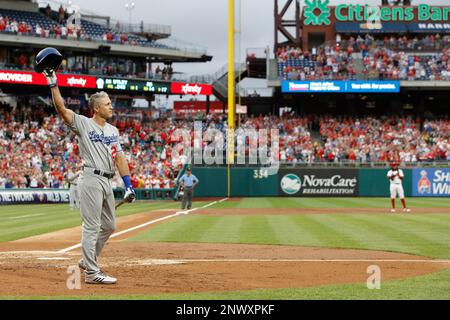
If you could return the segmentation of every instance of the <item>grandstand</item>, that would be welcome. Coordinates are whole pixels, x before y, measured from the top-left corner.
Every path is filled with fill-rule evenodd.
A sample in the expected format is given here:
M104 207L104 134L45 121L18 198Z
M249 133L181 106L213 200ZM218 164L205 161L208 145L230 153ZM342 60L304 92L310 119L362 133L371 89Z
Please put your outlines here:
M296 115L286 114L282 117L272 116L250 116L241 118L241 128L278 128L280 132L280 144L279 159L282 163L290 165L331 165L379 163L383 165L394 158L406 165L431 164L450 161L450 119L426 120L403 116L357 117L351 116L341 117L326 115ZM0 177L0 187L29 187L31 180L26 178L36 179L41 187L65 187L64 174L71 165L79 168L81 164L75 138L58 117L42 108L32 111L30 106L24 99L18 109L5 104L0 105ZM172 150L178 141L172 139L172 133L177 129L189 129L193 127L193 119L177 118L176 114L168 113L154 122L150 111L135 111L132 115L122 111L117 114L113 123L121 131L122 143L127 153L133 156L130 162L135 187L149 189L172 188L178 173L188 159L181 157L173 157ZM203 129L214 128L221 131L226 135L226 131L221 114L204 118ZM319 139L314 138L318 127ZM120 179L114 182L120 186Z
M241 104L246 106L247 113L239 115L237 124L242 128L278 128L280 133L280 149L277 157L285 166L384 166L391 160L401 161L403 165L446 165L450 160L450 121L446 104L450 97L445 89L450 87L449 35L441 33L403 35L348 32L340 36L334 29L330 36L327 30L322 43L318 43L316 38L307 39L301 38L289 43L275 43L275 57L266 64L268 82L275 90L272 96L248 95L242 98ZM81 166L74 137L54 114L47 97L41 96L47 88L29 89L39 96L21 97L15 103L3 102L0 106L0 187L28 187L32 178L42 187L64 187L64 174L69 166ZM171 156L176 142L171 136L176 129L192 129L194 119L203 120L203 130L214 128L226 135L227 117L225 113L227 72L219 72L213 78L215 94L219 101L213 115L208 107L180 114L177 110L158 110L154 107L142 110L131 108L133 98L155 99L154 95L137 93L127 89L122 91L112 90L114 102L118 110L114 122L123 136L121 141L126 151L134 157L130 160L135 187L149 189L172 188L179 172L189 159ZM82 18L82 27L87 37L72 39L68 50L64 38L56 33L43 38L59 43L69 59L61 71L80 75L120 77L130 79L147 77L141 56L154 49L150 62L168 62L167 67L178 61L203 61L196 52L176 58L177 51L141 34L116 34L114 29ZM299 94L281 91L281 83L295 81L348 81L352 80L400 81L399 93L328 93L306 92ZM0 9L0 16L50 29L58 24L54 13L45 15L45 7L34 11ZM4 68L31 70L33 53L25 50L16 44L4 50L4 57L16 57L5 62ZM237 66L236 79L254 74L261 78L260 70L268 51L261 55L249 54L247 66ZM96 86L82 90L62 89L72 94L73 110L89 116L84 93L96 90ZM72 41L91 44L98 41L95 49L83 49ZM4 92L17 92L20 87L12 85L1 85ZM17 51L28 56L27 64L20 63ZM119 46L128 49L133 46L133 53L117 52ZM110 47L99 55L99 43ZM19 37L37 38L35 34L25 34ZM0 41L6 40L7 34L0 34ZM257 61L258 73L251 69ZM20 162L22 169L14 171ZM156 80L156 71L150 79ZM19 155L27 154L23 160Z
M40 7L32 1L3 1L0 10L0 42L2 46L0 54L0 65L8 69L33 70L34 55L41 49L50 46L58 48L68 60L63 65L61 71L83 74L95 74L104 73L105 66L112 66L129 65L125 72L115 72L114 75L127 76L133 70L133 77L148 78L152 72L148 68L148 64L157 63L165 64L169 68L174 62L206 62L212 59L203 48L190 45L184 45L180 40L164 43L157 39L170 38L170 28L163 26L144 29L144 23L142 29L136 32L121 32L124 28L110 25L110 17L93 16L103 18L104 22L95 22L91 15L81 15L80 25L70 23L69 15L61 5L62 15L48 7ZM155 30L155 35L150 31Z

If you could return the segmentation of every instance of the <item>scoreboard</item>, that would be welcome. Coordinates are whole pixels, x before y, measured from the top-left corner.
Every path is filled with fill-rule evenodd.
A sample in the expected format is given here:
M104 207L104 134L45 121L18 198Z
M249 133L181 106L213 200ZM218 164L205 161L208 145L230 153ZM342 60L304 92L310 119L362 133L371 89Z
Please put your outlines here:
M96 84L97 82L97 89L103 90L104 89L108 90L125 91L145 93L170 94L171 92L171 84L164 82L156 81L138 80L134 79L112 78L98 78Z
M106 77L98 77L87 75L57 73L58 83L60 87L84 89L89 90L121 91L125 93L150 94L161 94L168 95L172 94L181 95L213 95L213 90L212 85L208 84L201 84L180 82L164 81L155 81L148 79L134 79ZM22 85L41 86L47 86L47 81L42 73L38 73L25 71L5 70L0 70L0 84Z

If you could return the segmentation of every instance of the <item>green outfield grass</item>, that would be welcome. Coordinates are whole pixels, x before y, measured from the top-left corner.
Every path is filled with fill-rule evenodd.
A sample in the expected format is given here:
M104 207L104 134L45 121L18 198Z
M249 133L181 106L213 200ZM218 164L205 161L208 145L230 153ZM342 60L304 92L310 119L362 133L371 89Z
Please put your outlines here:
M79 211L70 211L67 204L49 204L47 205L28 205L0 206L0 242L10 241L81 225ZM244 198L237 201L226 201L215 205L209 208L375 208L385 208L389 206L388 199L383 198L262 198ZM178 209L181 203L170 201L155 201L151 202L138 202L131 205L123 205L117 212L118 217L160 209ZM450 212L450 200L443 198L414 198L408 199L408 203L412 208L423 207L448 207ZM229 241L239 240L236 229L231 231L232 221L221 221L226 225L230 226L224 229L230 234ZM195 201L193 207L200 207L212 201Z
M127 240L126 241L212 243L232 243L309 246L336 248L348 248L389 251L407 253L439 259L450 259L450 214L443 213L409 214L389 214L389 199L383 198L244 198L236 200L230 200L210 206L208 210L216 208L273 208L275 212L277 208L347 208L346 213L308 214L296 215L270 214L233 215L233 210L229 210L220 215L183 215L158 225ZM272 290L256 290L240 292L222 292L171 294L144 296L101 296L27 297L26 299L238 299L450 299L450 268L441 272L414 278L382 282L382 290L368 290L364 283L344 285L331 285L313 288L288 288ZM0 242L9 241L81 225L79 211L70 211L67 205L27 205L25 206L0 206ZM170 208L178 209L181 203L172 201L140 202L131 205L124 205L117 211L118 217ZM450 208L450 198L412 198L407 200L410 208ZM355 208L380 208L379 212L384 214L357 214ZM200 207L213 201L195 202L194 207ZM21 299L24 297L0 297L0 299Z
M67 204L48 204L44 205L22 205L0 206L0 242L11 241L32 236L73 227L81 225L81 218L78 210L70 211ZM154 201L152 202L137 202L130 205L123 205L116 211L119 217L161 209L175 209L179 208L179 203L172 201ZM198 202L194 205L199 206L204 204L203 202Z
M381 282L381 289L369 290L365 284L332 285L310 288L305 288L299 289L295 288L285 289L255 290L235 292L220 292L174 294L154 295L91 296L23 297L0 297L3 300L29 299L70 300L74 299L89 300L125 299L130 300L239 300L310 300L318 299L323 300L403 300L425 300L429 299L440 300L446 300L450 299L450 270L444 270L444 271L424 276L406 279Z
M391 204L389 198L318 198L294 198L272 197L266 197L264 198L243 198L238 201L226 201L214 206L214 208L371 208L390 209ZM450 213L450 198L409 198L406 199L408 207L415 208L422 208L445 207L449 208ZM401 203L397 198L397 207L401 209Z
M386 203L386 199L369 198L337 199L324 198L316 199L247 198L240 201L229 201L218 204L209 208L278 208L287 207L320 208L350 208L347 214L273 215L231 215L209 216L194 215L182 217L157 226L149 231L141 233L129 239L131 241L178 242L229 243L291 245L380 250L407 253L435 258L450 259L450 214L387 214L383 215L361 214L351 214L351 208L374 207L383 207ZM410 199L411 207L439 207L450 206L448 199Z

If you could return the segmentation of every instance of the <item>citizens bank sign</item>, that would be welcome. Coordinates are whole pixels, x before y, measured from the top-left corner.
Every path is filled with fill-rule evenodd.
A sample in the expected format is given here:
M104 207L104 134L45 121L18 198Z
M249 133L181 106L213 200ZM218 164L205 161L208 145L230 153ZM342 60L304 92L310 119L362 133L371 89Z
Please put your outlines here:
M417 6L417 17L414 7L393 7L387 6L381 7L368 5L354 4L342 4L332 8L329 6L330 0L305 0L305 7L303 15L305 25L331 25L330 18L332 14L332 9L334 9L334 15L339 22L368 22L372 21L377 22L410 22L416 20L420 22L429 21L439 21L444 22L449 20L450 16L450 7L440 7L423 4Z

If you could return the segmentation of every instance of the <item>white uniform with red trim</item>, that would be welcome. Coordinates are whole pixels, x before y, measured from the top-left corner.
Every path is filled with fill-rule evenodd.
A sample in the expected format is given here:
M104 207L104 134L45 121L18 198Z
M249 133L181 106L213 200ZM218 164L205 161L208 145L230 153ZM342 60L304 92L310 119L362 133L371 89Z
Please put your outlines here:
M389 170L387 177L389 178L390 184L390 189L391 199L395 199L397 196L401 199L405 198L404 197L404 190L402 186L402 179L404 178L404 174L402 170L401 169L397 169L395 170Z

